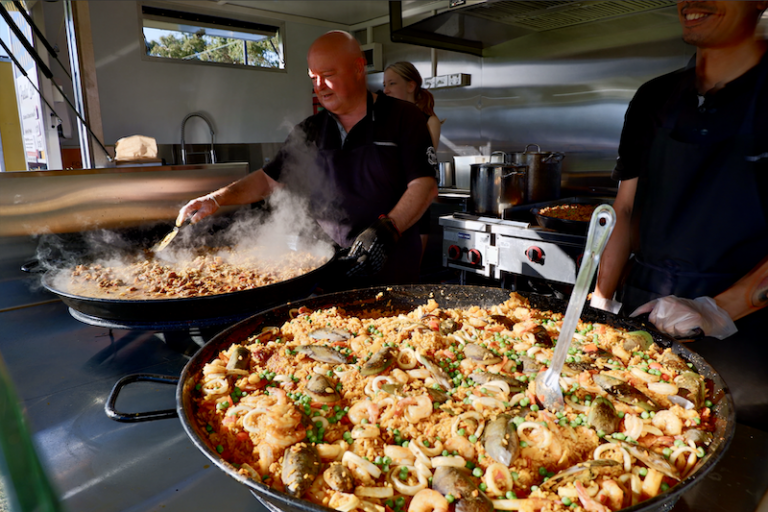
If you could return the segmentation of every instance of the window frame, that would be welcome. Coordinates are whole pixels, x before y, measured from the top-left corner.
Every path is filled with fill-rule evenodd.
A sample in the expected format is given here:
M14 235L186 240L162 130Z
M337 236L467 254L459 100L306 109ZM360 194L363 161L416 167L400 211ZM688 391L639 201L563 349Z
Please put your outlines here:
M268 72L287 73L289 67L286 48L286 25L284 20L245 15L238 13L236 18L231 13L214 11L209 9L193 7L186 3L160 3L148 1L136 2L137 7L138 35L142 61L173 64L211 66L262 72ZM232 20L275 27L283 60L283 68L277 68L218 62L171 58L148 55L145 48L144 23L145 15L142 9L147 7L179 12ZM211 24L200 23L201 28ZM224 25L219 25L218 28L228 28ZM213 27L217 27L214 23Z

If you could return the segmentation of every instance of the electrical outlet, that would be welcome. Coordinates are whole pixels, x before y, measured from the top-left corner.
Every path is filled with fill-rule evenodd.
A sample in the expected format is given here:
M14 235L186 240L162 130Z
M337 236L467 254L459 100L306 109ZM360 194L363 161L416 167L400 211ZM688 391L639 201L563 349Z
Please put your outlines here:
M456 73L448 76L448 85L451 86L457 86L461 85L461 75L460 73Z

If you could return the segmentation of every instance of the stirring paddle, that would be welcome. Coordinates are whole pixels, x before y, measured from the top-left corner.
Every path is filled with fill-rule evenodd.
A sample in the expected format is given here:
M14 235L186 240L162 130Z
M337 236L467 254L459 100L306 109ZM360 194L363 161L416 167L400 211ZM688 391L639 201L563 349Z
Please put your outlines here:
M584 306L589 288L598 265L600 257L613 230L616 219L614 210L610 205L605 204L597 206L590 220L585 250L574 288L568 304L552 360L548 370L537 375L535 382L536 396L545 408L552 411L560 411L564 409L564 401L559 382L561 371L576 328L577 323Z
M177 221L173 229L159 242L152 246L151 251L152 253L156 253L161 251L165 249L171 242L176 236L181 228L188 223L188 219L186 219L180 223Z

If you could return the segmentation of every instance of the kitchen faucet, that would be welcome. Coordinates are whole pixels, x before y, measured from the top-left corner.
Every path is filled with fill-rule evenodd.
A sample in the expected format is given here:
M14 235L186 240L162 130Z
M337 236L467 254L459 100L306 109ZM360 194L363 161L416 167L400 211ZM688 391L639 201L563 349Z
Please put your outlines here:
M181 160L182 164L187 164L186 159L187 153L185 147L185 125L190 118L195 116L203 119L208 126L211 136L210 159L212 164L216 163L216 158L214 150L214 131L211 123L205 116L200 113L191 113L186 116L182 122L181 131ZM197 155L201 153L193 153Z

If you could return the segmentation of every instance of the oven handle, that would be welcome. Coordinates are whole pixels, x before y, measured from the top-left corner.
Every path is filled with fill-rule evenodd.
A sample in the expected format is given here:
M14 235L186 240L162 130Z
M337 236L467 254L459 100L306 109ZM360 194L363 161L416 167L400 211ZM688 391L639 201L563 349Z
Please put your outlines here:
M174 418L178 418L178 413L175 409L171 409L133 413L126 413L115 410L115 404L119 394L123 387L135 382L146 381L177 385L179 381L178 377L167 376L152 374L132 374L121 378L113 387L108 397L105 407L105 411L108 417L116 421L129 423L134 422L150 421L162 419Z

